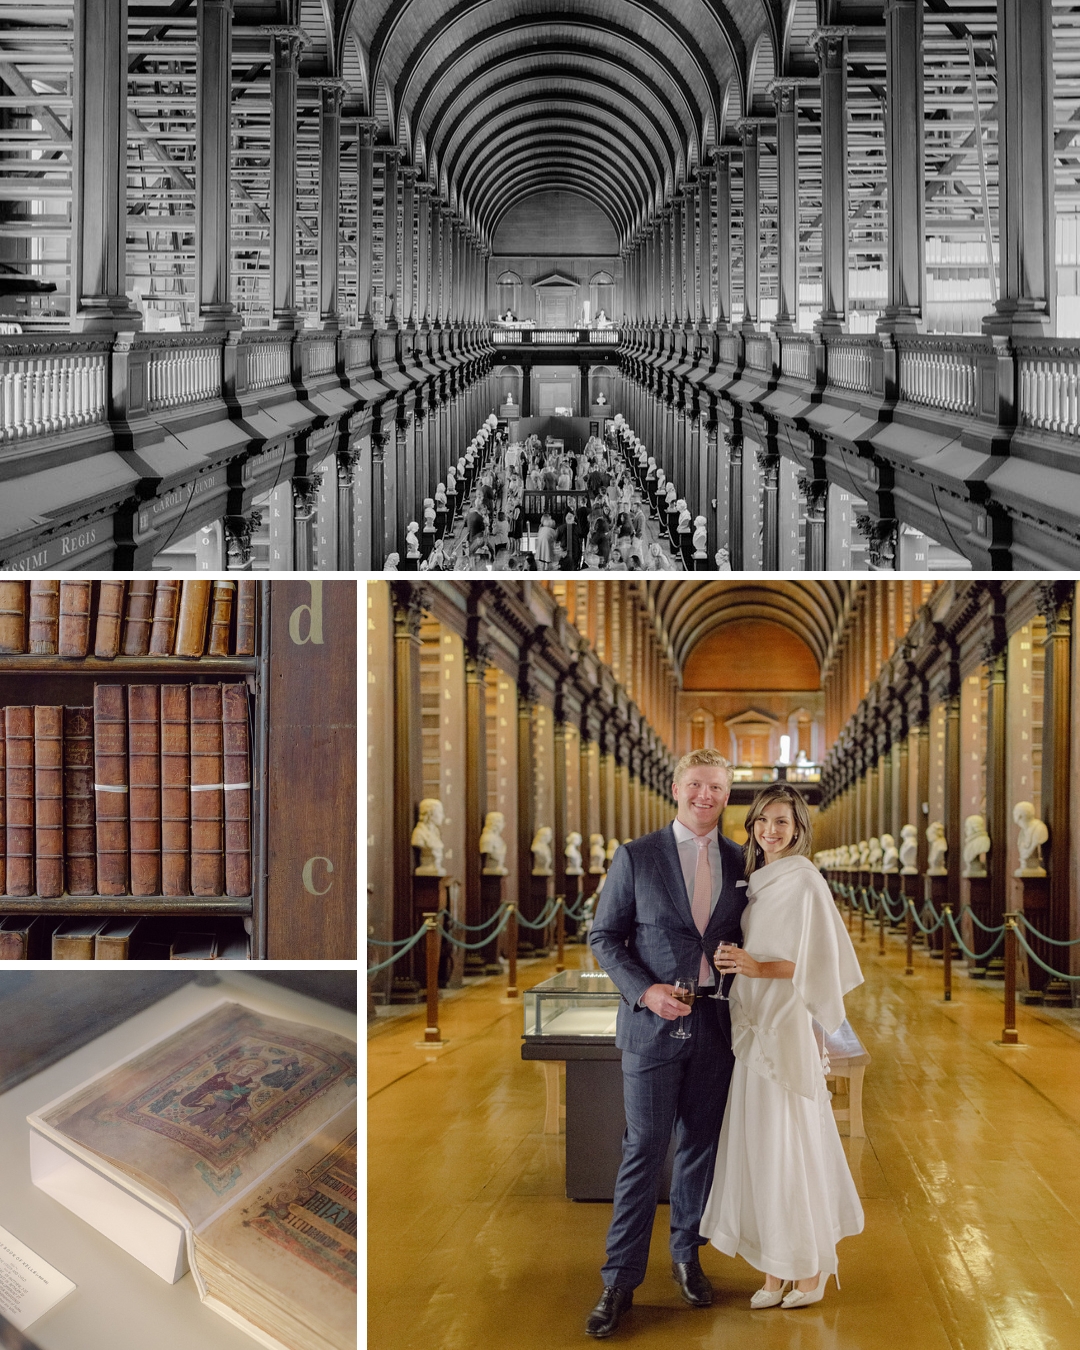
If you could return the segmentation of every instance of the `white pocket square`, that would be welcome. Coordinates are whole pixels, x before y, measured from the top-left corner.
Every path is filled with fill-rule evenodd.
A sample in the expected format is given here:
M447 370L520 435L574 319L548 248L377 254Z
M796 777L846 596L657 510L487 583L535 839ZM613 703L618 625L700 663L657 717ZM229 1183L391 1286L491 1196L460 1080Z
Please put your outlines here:
M749 884L746 880L740 880L735 883L736 888L745 887Z

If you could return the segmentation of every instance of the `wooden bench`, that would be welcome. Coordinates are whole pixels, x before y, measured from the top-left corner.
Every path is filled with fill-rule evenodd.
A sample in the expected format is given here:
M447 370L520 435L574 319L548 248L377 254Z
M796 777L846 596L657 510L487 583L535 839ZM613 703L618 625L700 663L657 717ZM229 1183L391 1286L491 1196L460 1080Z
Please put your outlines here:
M836 1122L846 1121L849 1125L849 1136L853 1138L865 1138L862 1110L862 1094L864 1074L872 1060L846 1018L836 1033L824 1036L824 1048L828 1058L829 1066L826 1076L826 1080L845 1080L847 1084L848 1107L832 1109Z

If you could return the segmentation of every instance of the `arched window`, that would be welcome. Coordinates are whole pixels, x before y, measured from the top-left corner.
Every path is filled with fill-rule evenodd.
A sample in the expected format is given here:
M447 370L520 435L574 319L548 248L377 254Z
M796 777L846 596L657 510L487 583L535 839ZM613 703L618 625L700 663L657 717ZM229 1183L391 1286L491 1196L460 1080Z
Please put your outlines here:
M590 287L591 315L597 318L602 310L605 317L610 321L614 316L614 278L605 271L599 271L590 278Z
M505 271L498 276L496 283L496 303L497 313L500 317L506 314L508 310L512 312L515 318L520 319L521 278L514 271Z

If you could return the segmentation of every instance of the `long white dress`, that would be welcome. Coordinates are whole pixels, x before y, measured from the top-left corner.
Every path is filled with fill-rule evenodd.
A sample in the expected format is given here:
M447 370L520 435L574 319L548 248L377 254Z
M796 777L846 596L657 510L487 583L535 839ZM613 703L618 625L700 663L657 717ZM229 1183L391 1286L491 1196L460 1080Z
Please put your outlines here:
M789 1281L837 1272L836 1244L841 1238L862 1232L864 1216L833 1117L813 1022L834 1033L844 1020L843 996L863 980L849 937L823 878L808 858L793 855L752 872L742 919L744 949L758 961L789 960L796 965L792 980L734 977L730 993L733 1048L736 1060L720 1137L713 1183L700 1226L701 1234L727 1255L739 1255L757 1269Z

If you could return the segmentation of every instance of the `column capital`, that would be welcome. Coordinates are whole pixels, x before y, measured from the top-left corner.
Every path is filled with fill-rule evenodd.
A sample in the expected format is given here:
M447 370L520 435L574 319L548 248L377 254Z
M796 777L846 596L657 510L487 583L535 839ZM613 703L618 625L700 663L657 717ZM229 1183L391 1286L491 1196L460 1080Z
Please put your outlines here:
M246 567L250 562L252 554L252 533L262 525L262 514L258 511L253 511L248 515L225 515L223 522L229 570L239 570Z
M293 497L294 517L298 520L308 520L314 516L317 506L317 498L323 482L323 475L320 473L295 477L291 480Z
M361 144L364 148L371 148L374 143L374 138L379 126L378 119L371 117L362 117L355 119Z
M294 67L298 64L301 53L311 42L303 28L295 25L260 25L257 31L261 35L270 37L279 53Z
M337 479L338 487L350 487L354 484L355 472L358 459L358 452L354 450L338 451L336 459Z
M785 112L789 113L796 110L798 90L803 81L793 77L780 77L770 82L765 92L773 97L778 113Z
M869 560L874 567L880 569L890 569L894 566L897 547L899 521L891 518L879 519L866 514L856 515L855 526L867 541L867 551Z
M773 120L759 117L746 117L738 120L735 124L735 130L741 134L744 147L757 145L759 133L762 126L771 124Z
M817 28L811 33L809 41L815 52L821 65L835 64L846 56L847 38L857 30L852 25L824 25Z

